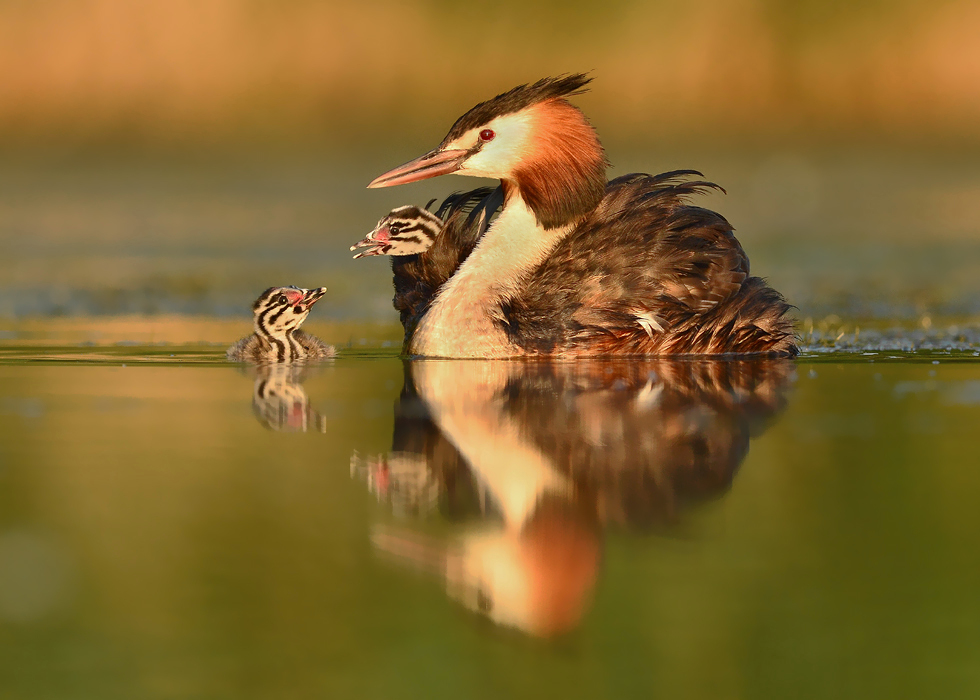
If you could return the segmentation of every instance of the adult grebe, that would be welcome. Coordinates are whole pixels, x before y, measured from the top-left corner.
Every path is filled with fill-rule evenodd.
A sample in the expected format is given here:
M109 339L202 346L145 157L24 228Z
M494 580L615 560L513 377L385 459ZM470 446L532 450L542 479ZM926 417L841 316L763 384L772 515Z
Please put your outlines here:
M717 185L687 178L701 173L681 171L659 175L630 174L606 183L606 159L598 137L584 115L564 98L581 92L591 79L578 73L522 85L476 106L458 119L438 148L375 179L368 187L392 186L449 173L501 179L505 200L503 210L453 276L442 286L405 344L410 353L429 356L470 357L756 353L791 355L796 352L792 323L785 315L789 304L760 278L749 276L749 261L723 216L687 203L687 197Z
M290 286L269 288L253 303L254 323L254 333L240 340L227 350L228 360L250 362L283 362L330 357L335 356L335 349L313 336L298 329L305 320L312 307L325 294L325 287L310 290Z

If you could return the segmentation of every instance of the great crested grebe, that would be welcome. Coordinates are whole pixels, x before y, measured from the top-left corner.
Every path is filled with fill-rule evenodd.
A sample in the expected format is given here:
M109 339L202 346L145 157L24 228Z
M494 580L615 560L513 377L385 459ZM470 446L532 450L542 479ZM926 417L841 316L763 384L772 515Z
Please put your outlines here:
M330 357L335 355L335 349L315 337L300 330L300 326L306 319L312 307L325 293L325 287L310 290L291 286L270 288L263 292L253 304L254 322L254 333L240 340L227 350L228 360L250 362L283 362Z
M351 247L352 251L364 248L355 258L382 255L392 256L392 267L395 292L393 304L398 311L405 331L406 342L413 334L417 322L426 312L435 294L451 277L469 255L489 224L491 218L503 204L503 192L500 187L493 189L484 187L449 196L434 213L428 210L434 199L424 208L411 205L396 208L387 214L366 237Z
M591 78L577 74L525 84L478 105L458 119L438 148L375 179L368 187L395 186L449 173L501 179L505 200L503 210L453 276L443 285L406 341L406 350L419 356L476 357L763 353L793 356L796 351L792 322L785 315L790 305L760 278L749 276L749 261L722 215L686 203L689 197L717 185L689 178L701 176L696 171L678 171L661 175L631 174L606 182L607 161L597 135L582 112L564 98L581 93Z

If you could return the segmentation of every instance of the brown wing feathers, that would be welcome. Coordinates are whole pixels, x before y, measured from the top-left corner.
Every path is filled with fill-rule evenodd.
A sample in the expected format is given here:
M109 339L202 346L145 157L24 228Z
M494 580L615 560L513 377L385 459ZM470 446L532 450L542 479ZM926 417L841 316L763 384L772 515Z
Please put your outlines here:
M655 176L632 174L611 181L600 205L568 236L515 297L502 304L503 323L512 341L534 354L662 353L792 351L792 328L782 315L789 306L759 278L749 278L749 262L726 220L714 212L687 204L687 197L716 186L705 181L684 179L701 174L694 171L678 171Z

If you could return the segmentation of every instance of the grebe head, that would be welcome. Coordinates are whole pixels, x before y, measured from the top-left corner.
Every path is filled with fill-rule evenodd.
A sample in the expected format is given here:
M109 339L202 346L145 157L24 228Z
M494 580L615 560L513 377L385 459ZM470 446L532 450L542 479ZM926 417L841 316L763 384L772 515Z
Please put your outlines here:
M604 195L606 161L602 147L594 130L580 110L569 103L565 98L582 92L591 79L581 73L557 78L548 78L529 85L522 85L474 107L457 120L441 144L430 152L376 178L367 187L384 187L413 182L448 173L501 179L507 184L509 193L517 190L544 228L552 228L570 223L593 209Z
M269 337L282 337L299 327L304 322L312 307L326 292L326 288L306 289L290 286L284 287L272 287L263 292L253 304L254 326L257 333Z
M396 208L380 220L374 229L362 240L350 247L351 252L360 248L368 248L354 255L355 259L367 256L385 255L404 256L422 253L432 245L444 229L445 223L439 216L425 209L411 205Z

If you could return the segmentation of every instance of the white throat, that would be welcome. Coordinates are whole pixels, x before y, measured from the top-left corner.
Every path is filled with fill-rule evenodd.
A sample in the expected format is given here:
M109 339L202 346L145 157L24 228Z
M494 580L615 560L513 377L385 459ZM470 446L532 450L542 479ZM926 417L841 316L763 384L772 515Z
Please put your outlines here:
M500 214L456 273L439 291L429 310L418 325L409 347L412 354L436 357L476 358L509 357L525 354L522 349L510 343L499 323L502 319L499 302L516 292L524 279L543 262L560 240L571 230L572 226L546 230L539 223L516 189L514 194L509 198Z

